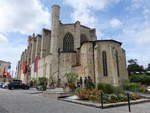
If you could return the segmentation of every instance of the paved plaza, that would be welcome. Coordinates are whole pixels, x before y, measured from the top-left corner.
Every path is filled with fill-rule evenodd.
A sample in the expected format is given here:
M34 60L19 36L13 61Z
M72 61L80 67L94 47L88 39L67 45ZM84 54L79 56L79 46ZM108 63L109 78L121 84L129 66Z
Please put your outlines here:
M75 104L67 102L59 101L55 99L50 99L52 98L45 97L40 93L39 93L35 90L32 89L28 90L14 90L0 89L0 113L128 113L128 109L127 106L121 107L112 108L106 109L100 109L92 107L89 107L82 105ZM130 113L150 113L150 103L142 103L144 104L140 104L132 105L131 108L132 112Z

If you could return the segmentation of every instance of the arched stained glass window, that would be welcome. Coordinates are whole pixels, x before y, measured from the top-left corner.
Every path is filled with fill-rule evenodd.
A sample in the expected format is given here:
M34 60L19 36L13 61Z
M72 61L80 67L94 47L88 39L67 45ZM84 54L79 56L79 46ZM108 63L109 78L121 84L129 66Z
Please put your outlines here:
M103 51L102 54L103 67L103 74L104 76L108 76L107 61L107 56L106 51Z
M63 51L67 52L74 51L74 41L73 37L71 33L66 33L66 34L63 40Z
M87 39L86 35L82 34L81 34L80 38L80 42L81 44L86 41L87 41Z
M116 51L115 54L116 58L117 70L118 78L120 76L119 69L119 62L118 51Z

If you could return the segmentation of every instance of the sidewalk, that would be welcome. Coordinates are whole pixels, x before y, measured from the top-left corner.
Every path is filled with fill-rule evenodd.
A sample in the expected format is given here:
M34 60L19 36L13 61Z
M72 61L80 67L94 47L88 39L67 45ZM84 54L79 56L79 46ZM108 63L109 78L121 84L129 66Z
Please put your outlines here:
M145 98L149 98L150 100L150 93L144 93L138 92L136 93Z

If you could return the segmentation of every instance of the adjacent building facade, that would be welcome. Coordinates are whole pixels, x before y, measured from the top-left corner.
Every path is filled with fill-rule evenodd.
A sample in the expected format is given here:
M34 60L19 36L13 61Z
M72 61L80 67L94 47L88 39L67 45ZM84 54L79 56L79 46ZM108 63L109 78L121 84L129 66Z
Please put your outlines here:
M76 73L80 77L85 77L90 76L95 83L101 82L104 83L109 83L115 86L120 86L123 80L128 80L128 75L127 75L125 50L121 47L122 43L114 40L97 40L96 29L93 29L86 26L81 25L79 21L71 24L65 24L61 23L60 18L60 8L58 5L52 6L52 15L51 30L45 29L42 30L42 35L37 35L33 34L33 35L28 37L28 45L26 50L22 53L20 61L18 63L17 70L17 74L18 78L27 83L31 80L36 79L39 77L47 77L50 85L51 78L56 80L60 79L62 83L66 81L65 74L68 73Z
M10 69L11 63L6 61L0 60L0 82L6 82L12 79L11 78L11 77L9 69Z

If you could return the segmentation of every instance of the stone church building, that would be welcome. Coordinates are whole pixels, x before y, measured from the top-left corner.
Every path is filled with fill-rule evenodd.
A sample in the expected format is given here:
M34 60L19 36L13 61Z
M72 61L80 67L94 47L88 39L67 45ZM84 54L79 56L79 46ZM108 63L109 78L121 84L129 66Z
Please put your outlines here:
M122 43L114 40L97 40L96 29L90 28L86 26L81 25L79 21L69 24L65 24L61 23L60 18L60 8L57 4L52 7L52 15L51 30L45 29L42 30L42 35L37 35L33 34L33 35L28 37L28 45L26 50L22 53L21 58L18 64L17 71L17 77L23 81L27 83L31 80L36 79L39 77L47 77L50 82L52 78L56 80L61 79L61 83L66 81L65 74L68 73L76 73L80 77L85 77L90 76L95 84L100 82L113 84L115 86L120 86L123 80L128 80L127 70L126 67L126 63L125 50L121 47ZM23 72L24 62L28 71ZM36 66L36 71L34 70Z

